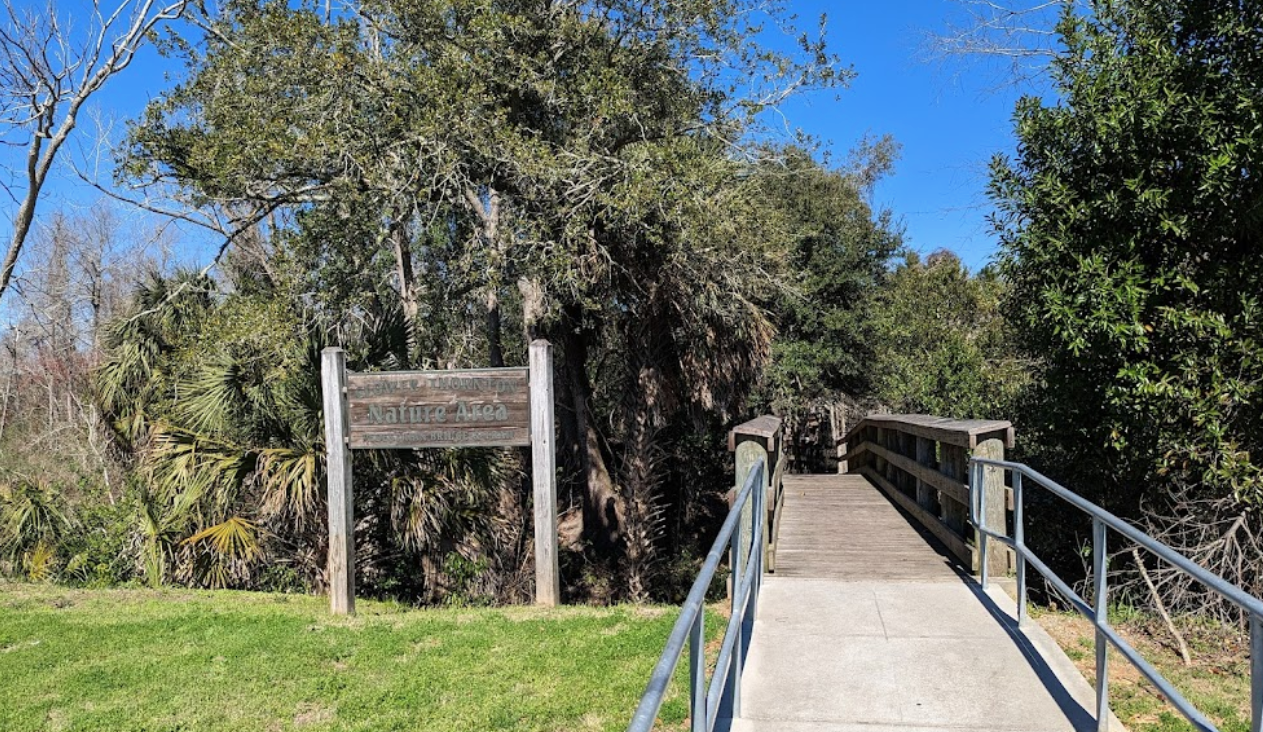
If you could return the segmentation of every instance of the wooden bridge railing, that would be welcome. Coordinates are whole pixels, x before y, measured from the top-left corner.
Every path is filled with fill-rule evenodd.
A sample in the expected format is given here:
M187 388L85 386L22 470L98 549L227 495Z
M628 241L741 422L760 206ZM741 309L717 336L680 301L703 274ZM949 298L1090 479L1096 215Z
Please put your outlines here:
M850 472L862 473L941 541L951 553L974 572L979 571L979 547L969 522L969 492L968 468L970 457L1003 460L1005 448L1013 447L1014 431L1009 421L955 420L923 415L869 415L838 442L847 448L842 458ZM983 483L986 496L987 526L1006 526L1012 502L1001 470L986 470ZM988 569L1001 574L1014 568L1013 552L990 538Z

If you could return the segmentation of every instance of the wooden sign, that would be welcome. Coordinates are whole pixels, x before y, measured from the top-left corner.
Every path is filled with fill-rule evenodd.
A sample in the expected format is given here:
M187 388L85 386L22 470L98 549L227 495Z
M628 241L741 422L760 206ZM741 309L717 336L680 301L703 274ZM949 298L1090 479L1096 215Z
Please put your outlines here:
M526 446L531 444L530 429L529 371L525 368L412 371L347 374L347 397L349 417L349 445L353 448L413 448L487 446Z
M352 448L371 449L482 446L532 446L532 458L536 563L536 604L552 607L560 602L557 531L555 440L552 347L547 341L535 340L529 347L529 368L353 373L346 369L346 353L339 348L326 348L322 354L322 385L327 454L329 536L328 575L331 609L334 614L354 614L354 533Z

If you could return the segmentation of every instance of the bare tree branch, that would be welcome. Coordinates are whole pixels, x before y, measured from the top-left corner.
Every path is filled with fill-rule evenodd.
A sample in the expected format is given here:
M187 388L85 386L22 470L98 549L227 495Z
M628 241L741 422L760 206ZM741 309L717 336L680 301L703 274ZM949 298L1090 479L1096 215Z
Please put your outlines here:
M123 0L106 13L98 0L93 0L87 32L77 35L65 28L52 2L40 11L16 7L13 0L3 0L3 22L0 26L0 137L25 136L26 153L19 191L10 193L20 200L14 220L9 246L0 268L0 300L4 296L35 217L37 203L57 155L77 125L82 106L114 76L127 68L153 29L182 15L189 1Z
M960 12L947 22L944 32L930 34L927 40L927 56L937 61L962 60L969 62L990 61L999 63L1004 85L1019 85L1038 81L1044 74L1048 64L1059 52L1056 25L1062 13L1068 8L1085 15L1091 13L1087 0L953 0Z

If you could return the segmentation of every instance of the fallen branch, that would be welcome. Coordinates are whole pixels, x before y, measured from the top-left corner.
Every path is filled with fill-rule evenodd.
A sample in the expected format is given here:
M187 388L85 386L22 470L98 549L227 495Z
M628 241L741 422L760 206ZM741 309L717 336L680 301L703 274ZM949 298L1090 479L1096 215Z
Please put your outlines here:
M1192 659L1186 642L1183 636L1176 627L1147 571L1137 548L1132 547L1132 555L1142 578L1149 590L1156 608L1178 645L1183 664L1187 666L1192 666Z

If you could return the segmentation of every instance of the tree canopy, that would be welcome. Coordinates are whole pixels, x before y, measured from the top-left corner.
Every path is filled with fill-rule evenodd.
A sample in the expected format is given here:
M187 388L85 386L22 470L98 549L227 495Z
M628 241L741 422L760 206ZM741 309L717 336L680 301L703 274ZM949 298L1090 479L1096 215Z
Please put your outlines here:
M547 337L558 347L559 453L563 482L563 531L570 547L609 568L628 595L643 597L657 560L677 539L663 536L662 516L669 507L685 517L697 508L697 496L682 490L661 456L687 447L697 427L738 414L772 353L776 297L795 286L788 254L807 238L791 197L767 195L783 180L803 181L823 211L844 211L846 220L826 223L834 252L855 251L859 291L891 250L850 184L831 183L809 156L773 141L760 127L762 113L800 90L842 87L851 76L818 37L798 36L786 51L762 44L762 21L782 27L791 20L780 5L737 0L679 3L372 0L331 15L316 4L232 2L217 16L196 16L200 34L169 38L163 48L187 65L187 80L157 100L131 128L128 157L120 173L143 183L176 186L190 205L220 207L238 222L228 263L241 296L284 299L283 312L301 312L329 342L347 342L361 321L406 335L351 354L354 369L504 365L521 359L528 338ZM215 437L195 423L184 426L192 442ZM511 470L495 480L518 481Z
M1001 270L1011 283L1011 306L1025 347L1042 365L1027 434L1048 469L1094 497L1131 513L1143 505L1166 540L1246 587L1259 587L1258 507L1263 501L1263 410L1263 342L1260 327L1263 262L1258 255L1263 222L1263 182L1260 177L1263 58L1257 43L1263 8L1254 3L1196 2L1185 0L1121 0L1093 3L1090 15L1067 8L1057 29L1065 48L1052 65L1059 98L1050 103L1025 98L1017 108L1018 155L994 161L992 187L1003 245Z

